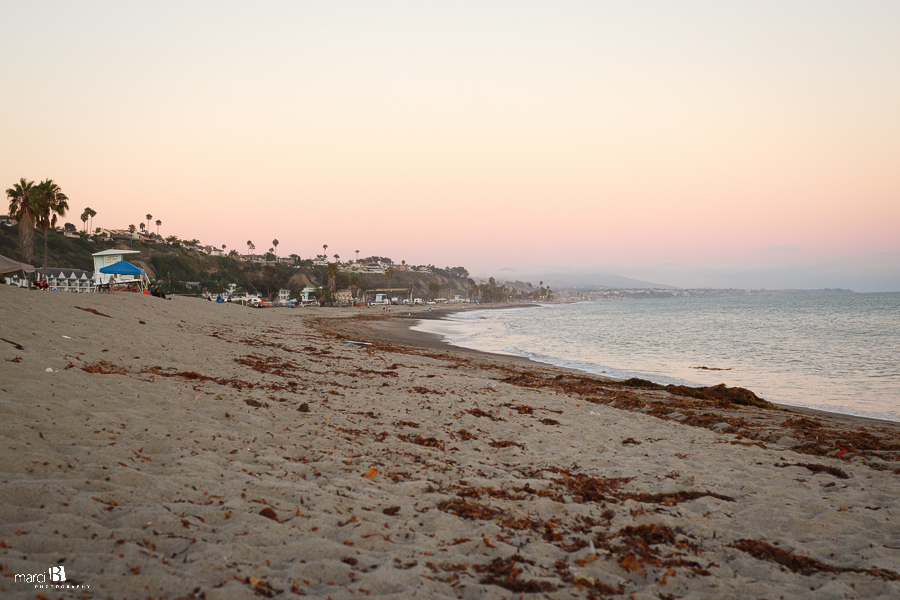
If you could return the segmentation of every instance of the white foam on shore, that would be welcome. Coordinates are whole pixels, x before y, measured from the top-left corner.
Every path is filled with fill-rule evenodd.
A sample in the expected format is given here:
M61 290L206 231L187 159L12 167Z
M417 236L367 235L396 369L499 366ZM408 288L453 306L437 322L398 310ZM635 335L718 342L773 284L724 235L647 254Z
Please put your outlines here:
M508 349L502 342L508 335L503 324L488 318L486 314L491 311L470 311L450 314L440 319L421 319L409 329L439 336L441 341L457 347L461 347L498 354L513 356L518 354ZM493 339L495 344L485 343ZM476 338L479 343L473 343Z

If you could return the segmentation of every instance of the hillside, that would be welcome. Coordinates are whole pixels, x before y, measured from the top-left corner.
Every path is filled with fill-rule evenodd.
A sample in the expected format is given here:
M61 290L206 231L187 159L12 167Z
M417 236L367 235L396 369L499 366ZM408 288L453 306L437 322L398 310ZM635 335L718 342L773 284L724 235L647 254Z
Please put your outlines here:
M93 270L93 253L112 248L138 250L142 256L129 260L147 271L150 278L160 282L165 291L173 293L199 293L205 290L215 293L223 291L233 282L246 291L257 292L271 298L281 288L291 289L293 297L305 286L327 287L326 267L312 265L310 261L303 261L295 265L264 265L244 262L230 257L215 257L178 245L137 241L97 242L84 237L68 238L55 231L49 231L47 266ZM360 290L402 289L411 290L414 297L431 298L430 284L440 285L437 295L445 297L468 294L467 278L449 270L435 269L433 273L397 271L391 277L381 274L358 274ZM16 227L0 226L0 254L22 261L18 246L18 231ZM42 232L36 232L34 267L43 266L44 256ZM351 284L350 274L342 273L335 278L335 290L348 289ZM409 295L398 291L392 294L401 296Z

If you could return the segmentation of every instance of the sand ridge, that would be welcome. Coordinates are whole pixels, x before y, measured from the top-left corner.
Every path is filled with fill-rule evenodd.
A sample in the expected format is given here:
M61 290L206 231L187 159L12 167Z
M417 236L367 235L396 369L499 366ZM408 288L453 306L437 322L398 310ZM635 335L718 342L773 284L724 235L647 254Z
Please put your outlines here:
M900 596L900 537L894 458L895 428L885 427L874 437L881 446L839 455L836 447L811 454L800 435L755 425L759 409L723 407L719 422L688 426L699 406L653 390L623 390L593 377L589 383L559 370L378 342L377 312L329 309L255 310L185 298L168 301L131 294L87 295L30 292L0 285L0 413L4 461L0 470L0 589L5 597L174 598L332 597L446 598L733 597L886 598ZM43 572L64 564L68 581L90 589L40 590L15 580L14 574ZM849 440L859 440L847 426L825 424ZM372 347L342 344L346 338L372 340ZM776 413L763 421L807 418Z

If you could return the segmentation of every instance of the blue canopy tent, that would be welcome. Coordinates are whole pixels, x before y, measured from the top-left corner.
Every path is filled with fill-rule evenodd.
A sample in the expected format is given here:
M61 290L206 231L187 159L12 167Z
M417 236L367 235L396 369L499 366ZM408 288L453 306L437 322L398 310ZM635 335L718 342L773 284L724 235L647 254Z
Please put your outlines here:
M127 261L123 260L99 269L100 273L111 275L121 275L130 277L132 279L123 279L121 283L132 283L136 281L139 285L142 291L149 286L149 281L144 270ZM145 287L145 280L147 285Z

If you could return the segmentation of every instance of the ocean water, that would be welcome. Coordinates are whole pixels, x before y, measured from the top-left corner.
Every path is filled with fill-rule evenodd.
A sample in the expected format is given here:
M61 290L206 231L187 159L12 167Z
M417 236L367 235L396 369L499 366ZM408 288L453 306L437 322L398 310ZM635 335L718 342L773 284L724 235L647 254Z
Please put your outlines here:
M445 320L418 322L414 329L439 334L449 344L490 352L523 356L541 362L621 379L636 376L664 384L709 385L720 383L748 388L764 399L779 403L900 422L900 293L822 293L808 294L601 301L511 309L461 312Z

